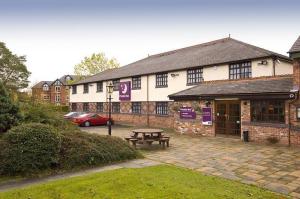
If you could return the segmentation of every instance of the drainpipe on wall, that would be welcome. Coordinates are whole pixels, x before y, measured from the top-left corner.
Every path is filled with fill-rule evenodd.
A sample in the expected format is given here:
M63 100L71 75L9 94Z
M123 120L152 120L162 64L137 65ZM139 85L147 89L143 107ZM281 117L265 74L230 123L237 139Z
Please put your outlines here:
M295 99L292 100L288 102L288 145L290 148L291 144L291 118L290 114L291 104L297 100L298 98L298 96L296 92L295 94Z
M276 76L276 70L275 72L276 62L276 57L273 57L272 61L273 59L273 76Z
M150 123L149 125L149 75L147 75L147 125L149 128Z

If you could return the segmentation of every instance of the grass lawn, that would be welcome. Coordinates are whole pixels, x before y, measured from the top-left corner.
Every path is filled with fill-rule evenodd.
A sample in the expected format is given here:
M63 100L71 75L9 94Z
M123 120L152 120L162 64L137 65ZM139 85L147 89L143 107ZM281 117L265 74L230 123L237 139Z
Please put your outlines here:
M264 199L273 198L282 198L284 197L271 192L254 186L242 184L238 182L222 179L217 177L207 176L201 174L190 170L173 166L162 165L158 166L148 167L137 169L123 169L108 171L81 177L70 178L65 180L61 180L34 186L23 189L12 190L8 192L0 193L0 199L44 199L48 198L59 199L86 199L90 198L113 199L124 199L145 198L158 199L171 198L169 199L198 198L208 199L215 198L225 199L232 198L260 198Z

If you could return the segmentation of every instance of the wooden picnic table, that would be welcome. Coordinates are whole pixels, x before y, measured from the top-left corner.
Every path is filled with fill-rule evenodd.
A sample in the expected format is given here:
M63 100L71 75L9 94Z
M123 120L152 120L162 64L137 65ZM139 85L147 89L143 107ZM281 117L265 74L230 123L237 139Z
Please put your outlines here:
M162 137L162 133L165 132L161 129L136 129L131 131L134 133L134 137L136 137L137 138L139 134L142 134L142 138L141 142L145 143L145 141L149 139L152 140L158 140Z

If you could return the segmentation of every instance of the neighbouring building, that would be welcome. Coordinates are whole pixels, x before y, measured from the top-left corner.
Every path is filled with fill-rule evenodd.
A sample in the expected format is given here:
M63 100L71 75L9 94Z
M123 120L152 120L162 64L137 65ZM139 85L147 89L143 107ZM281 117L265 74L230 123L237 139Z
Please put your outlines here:
M290 51L290 57L286 56L230 38L225 38L214 41L150 56L143 59L117 69L109 70L100 73L73 84L70 93L70 106L72 110L77 111L97 112L107 114L108 108L106 86L109 82L113 83L115 91L112 95L112 114L115 121L132 123L136 125L145 125L169 128L174 128L181 133L211 136L217 135L243 137L244 132L248 132L250 141L278 141L283 144L300 144L300 102L298 98L298 90L300 81L299 54L299 42L298 40Z
M69 87L68 82L75 79L73 78L77 77L73 75L65 75L60 78L53 81L42 81L38 83L32 87L32 94L33 100L41 102L45 102L57 105L62 105L69 106Z

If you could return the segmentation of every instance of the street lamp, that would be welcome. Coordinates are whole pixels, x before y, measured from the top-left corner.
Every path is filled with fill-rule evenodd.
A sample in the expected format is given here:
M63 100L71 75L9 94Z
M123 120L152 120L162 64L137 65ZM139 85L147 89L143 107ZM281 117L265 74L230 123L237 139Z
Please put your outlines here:
M107 86L106 85L107 89L107 93L109 94L108 101L109 99L109 105L108 107L109 111L108 109L109 115L109 119L107 123L108 127L108 135L112 136L111 135L111 124L112 126L111 121L111 98L112 100L111 95L113 93L114 85L113 86L112 82L109 82Z

